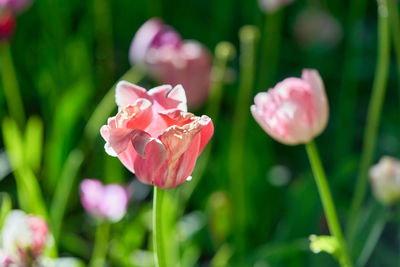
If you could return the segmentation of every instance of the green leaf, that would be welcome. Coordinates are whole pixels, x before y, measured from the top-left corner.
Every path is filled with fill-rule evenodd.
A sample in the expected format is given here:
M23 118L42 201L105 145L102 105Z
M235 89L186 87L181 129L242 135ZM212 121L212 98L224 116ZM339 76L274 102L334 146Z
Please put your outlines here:
M43 123L40 117L36 116L31 116L28 120L26 127L25 138L25 159L27 164L36 172L39 170L42 156L43 136Z
M332 255L335 259L339 259L339 246L338 242L336 238L332 236L321 236L311 235L309 239L311 240L310 247L311 251L315 253L325 252Z
M10 196L6 193L1 193L0 196L1 205L0 210L0 229L2 229L4 222L9 212L12 208L12 202Z

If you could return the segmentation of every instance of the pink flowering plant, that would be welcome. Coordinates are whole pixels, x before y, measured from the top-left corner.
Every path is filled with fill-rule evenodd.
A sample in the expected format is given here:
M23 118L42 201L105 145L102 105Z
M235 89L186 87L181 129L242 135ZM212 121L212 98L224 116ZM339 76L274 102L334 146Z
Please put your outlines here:
M399 262L400 226L400 122L399 117L400 47L400 2L395 0L353 1L237 0L189 1L66 1L0 0L0 267L91 267L124 266L130 267L221 266L336 266L349 267L394 266Z

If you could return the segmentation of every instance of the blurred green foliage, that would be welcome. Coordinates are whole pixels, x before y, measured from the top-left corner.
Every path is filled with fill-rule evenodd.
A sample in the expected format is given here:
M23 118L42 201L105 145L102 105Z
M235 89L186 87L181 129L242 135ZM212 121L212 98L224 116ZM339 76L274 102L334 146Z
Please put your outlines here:
M133 175L121 167L118 161L106 155L102 138L98 135L93 142L83 135L86 123L98 104L117 79L129 69L128 52L131 40L136 30L149 18L157 16L179 31L185 39L195 39L206 45L212 52L219 41L230 41L240 52L239 29L244 25L255 25L261 31L254 84L246 97L251 98L259 91L264 91L287 76L299 76L303 68L317 68L324 81L330 103L330 119L327 129L317 140L341 221L345 224L358 166L367 109L376 63L376 1L366 1L366 9L363 13L363 1L296 1L278 12L275 19L261 11L256 0L89 0L37 0L27 12L18 17L17 30L11 45L12 52L25 109L29 119L24 133L8 118L4 94L0 92L0 118L3 122L0 147L19 153L8 155L16 178L11 174L0 178L0 190L10 195L14 206L47 216L43 206L52 207L50 217L58 215L53 201L66 202L66 214L56 239L60 255L74 256L89 262L95 231L94 221L86 215L79 202L78 183L82 178L93 177L109 182L132 183ZM335 266L334 260L327 254L313 254L309 249L308 237L312 234L327 235L328 231L305 151L302 146L286 147L271 140L253 119L247 106L237 106L240 80L239 54L229 66L230 82L224 86L220 115L214 123L215 127L211 158L202 177L192 177L200 180L186 204L180 206L179 191L191 185L185 183L180 188L168 191L165 215L165 238L170 267L179 262L183 266ZM153 261L151 251L151 197L148 193L149 188L134 182L133 197L127 216L120 222L111 226L111 237L109 245L109 266L151 266ZM368 244L374 246L361 265L374 266L393 266L398 260L399 240L394 233L398 234L400 211L396 209L382 211L371 199L363 212L366 221L360 228L366 236L379 226L383 235L360 245ZM236 252L232 217L236 216L235 197L230 190L228 153L232 153L230 140L236 120L235 107L246 117L247 125L243 132L244 144L240 165L246 182L245 193L246 227L243 243L244 255L238 256ZM382 155L400 156L399 88L396 67L392 59L387 91L374 162ZM318 41L310 45L303 45L296 36L295 31L298 14L311 7L325 11L335 18L344 34L336 46L321 45ZM27 182L25 197L43 192L44 200L35 197L17 204L16 183ZM56 189L59 181L72 188L71 194L66 196ZM72 171L65 166L83 159L82 168ZM157 84L145 77L138 83L148 89ZM8 195L2 195L1 218L4 210L9 209ZM356 80L349 92L342 79ZM278 38L279 42L271 54L271 43ZM359 253L363 250L358 243L353 249ZM386 226L382 225L382 216L389 219ZM360 6L359 14L352 14ZM195 112L201 114L206 108Z

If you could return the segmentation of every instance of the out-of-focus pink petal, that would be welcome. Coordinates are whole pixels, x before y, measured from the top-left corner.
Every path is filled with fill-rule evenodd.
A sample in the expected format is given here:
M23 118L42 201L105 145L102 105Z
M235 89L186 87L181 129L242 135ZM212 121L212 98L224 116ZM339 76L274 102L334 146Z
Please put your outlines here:
M81 182L80 187L80 192L81 202L86 211L92 214L94 214L98 213L97 206L98 202L101 200L103 191L103 186L101 182L97 180L93 179L85 179Z
M33 233L32 237L33 239L33 243L31 248L31 252L35 255L39 255L41 253L45 246L48 238L49 230L47 223L43 219L33 215L29 215L27 221L28 224Z
M100 213L108 219L114 222L120 221L126 213L127 208L129 200L128 192L125 188L119 185L115 184L105 185L103 192L103 197L98 205Z
M144 62L146 53L150 46L155 36L161 31L163 27L163 22L159 19L155 18L149 20L141 26L135 35L130 46L129 57L133 66L136 63L140 63Z
M10 11L4 10L6 11L2 11L0 15L0 41L9 41L11 40L15 30L16 24L14 16Z
M324 130L328 121L329 113L329 107L326 94L324 85L322 79L319 74L318 71L310 69L305 69L302 74L302 78L311 85L311 89L313 90L314 103L316 110L316 112L321 119L315 125L314 131L319 133Z
M145 89L141 87L130 83L126 81L120 81L116 86L116 92L115 99L116 97L116 102L119 108L123 108L136 102L138 99L143 98L149 100L151 100L148 95L146 89Z
M146 184L154 185L158 186L153 179L157 174L160 170L161 166L165 163L167 155L166 149L161 141L157 139L152 138L151 140L146 143L144 150L144 156L137 156L134 163L135 173L138 179L142 182Z

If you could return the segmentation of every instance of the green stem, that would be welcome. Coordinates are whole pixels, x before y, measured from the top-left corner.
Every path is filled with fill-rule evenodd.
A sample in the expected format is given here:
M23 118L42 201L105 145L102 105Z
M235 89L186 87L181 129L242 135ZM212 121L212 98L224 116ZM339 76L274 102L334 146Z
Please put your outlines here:
M265 13L265 23L263 35L263 48L260 53L261 53L261 57L259 81L258 86L260 88L267 88L271 86L274 79L278 70L280 49L281 45L282 34L283 14L284 10L283 8L273 13Z
M341 140L335 146L335 153L336 157L345 159L352 147L354 139L354 116L351 114L356 114L357 96L359 85L359 78L362 67L363 41L361 37L363 30L363 21L365 17L367 1L363 0L351 0L349 6L349 11L346 25L349 32L345 45L345 60L343 66L343 73L340 90L338 103L340 107L338 111L337 130L335 135L337 140ZM338 164L343 164L339 159ZM346 132L342 130L346 128Z
M81 150L74 150L69 154L65 163L58 182L56 188L53 199L51 203L50 212L50 217L52 228L52 232L54 237L55 243L58 243L59 235L61 230L68 201L80 167L83 161L83 156Z
M314 142L315 141L311 141L305 145L312 169L319 193L322 203L324 211L331 234L335 237L339 245L340 253L341 255L340 260L340 264L344 267L349 267L353 266L349 255L346 246L338 219L334 203L329 187L325 173L319 156L317 148Z
M393 0L390 0L387 2L389 14L389 20L391 28L391 35L393 42L393 44L395 55L397 66L397 70L398 74L397 75L399 89L400 87L400 34L399 36L400 28L400 22L397 1Z
M364 142L361 157L359 171L355 188L355 192L350 207L350 215L348 229L348 235L351 241L356 227L359 213L367 190L368 180L367 181L368 171L372 162L375 148L379 125L380 117L385 95L390 57L390 47L389 26L388 17L387 0L380 0L378 6L378 28L378 55L377 64L373 87L370 101L368 109L366 129L364 135Z
M111 9L109 0L93 0L94 25L95 29L97 46L96 53L98 64L98 79L100 85L106 85L111 84L114 78L114 62L113 39L112 24Z
M162 206L164 194L164 190L154 186L153 203L153 235L154 257L155 267L166 267L166 262L164 244L162 228Z
M245 249L246 242L245 241L247 220L246 189L246 180L244 172L245 138L246 131L249 114L249 107L251 102L252 92L254 85L256 58L256 45L259 38L259 32L257 28L253 26L245 26L241 28L239 35L241 48L240 59L240 78L239 91L234 114L235 122L232 127L232 132L230 150L228 160L228 167L231 189L231 193L234 198L235 216L234 220L235 224L235 243L237 254L241 258Z
M97 227L96 232L95 241L92 256L89 266L92 267L101 267L105 266L105 263L108 249L109 237L110 227L110 223L105 221L101 221Z
M15 119L21 129L22 129L25 123L25 115L23 103L20 93L20 91L12 58L11 51L9 43L2 43L0 49L1 75L3 84L3 88L9 111L10 116Z
M210 88L210 95L205 114L209 116L214 122L218 121L224 86L224 81L226 74L228 63L235 57L235 48L230 42L221 42L216 46L214 62L212 70L212 80ZM206 169L211 154L211 150L213 146L213 140L212 138L202 153L196 164L196 167L192 175L194 178L186 187L179 187L178 192L179 192L180 204L182 207L179 211L183 212L185 204L189 199L204 173Z

